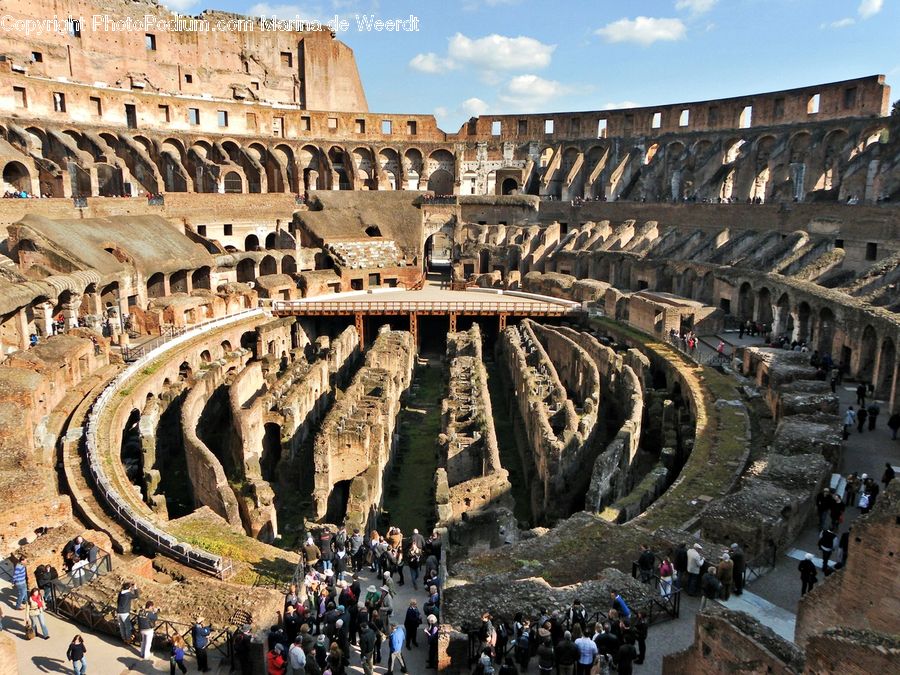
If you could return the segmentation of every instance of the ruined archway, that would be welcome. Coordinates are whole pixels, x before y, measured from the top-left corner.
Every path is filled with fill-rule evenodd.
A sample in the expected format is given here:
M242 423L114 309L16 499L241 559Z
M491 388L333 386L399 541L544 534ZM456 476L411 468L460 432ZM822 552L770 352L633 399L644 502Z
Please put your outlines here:
M166 295L165 288L165 277L163 273L157 272L150 276L147 281L147 296L150 298L161 298Z
M771 293L767 287L762 287L758 292L756 306L756 321L761 324L767 327L771 326L773 319L773 314Z
M744 282L739 288L738 303L738 311L737 316L742 321L752 320L754 313L754 299L751 286L748 282Z
M887 398L890 396L897 356L896 347L892 338L886 338L882 343L879 356L879 363L877 376L875 381L876 395Z
M32 187L30 174L27 168L20 162L12 161L5 165L2 174L4 186L4 192L8 190L19 192L31 193Z
M431 174L428 181L427 190L437 195L449 195L453 193L453 177L449 172L442 169L438 169Z
M260 246L259 238L254 234L250 234L245 237L244 244L244 251L255 251L259 250Z
M244 283L254 281L256 278L256 266L254 261L248 257L238 262L237 267L237 281L240 283Z
M873 382L876 357L878 354L878 341L875 329L870 325L866 325L863 331L859 349L859 364L856 376L859 381L868 383Z

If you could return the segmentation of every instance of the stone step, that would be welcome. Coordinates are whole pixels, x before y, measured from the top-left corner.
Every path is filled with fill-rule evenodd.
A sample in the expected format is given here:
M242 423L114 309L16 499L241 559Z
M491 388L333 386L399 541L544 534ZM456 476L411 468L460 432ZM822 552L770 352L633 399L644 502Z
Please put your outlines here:
M721 600L716 601L729 609L745 612L773 630L779 636L793 643L794 639L796 620L796 614L786 610L745 589L741 595L732 595L727 601Z

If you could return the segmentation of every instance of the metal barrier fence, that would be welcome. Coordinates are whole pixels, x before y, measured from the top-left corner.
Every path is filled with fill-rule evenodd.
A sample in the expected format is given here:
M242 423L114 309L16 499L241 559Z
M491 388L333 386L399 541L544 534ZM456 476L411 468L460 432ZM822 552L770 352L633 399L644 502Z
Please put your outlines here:
M110 382L91 407L84 434L85 452L90 476L98 494L116 520L138 538L153 549L202 572L224 579L229 577L233 570L231 561L207 551L182 542L144 518L140 517L115 489L103 466L103 460L97 447L97 435L99 419L112 398L124 385L151 361L208 329L223 327L263 313L261 309L255 308L242 311L225 317L204 322L168 340L143 354Z
M95 563L91 563L86 560L76 563L72 570L64 576L52 580L49 586L50 594L50 609L55 611L61 600L76 589L91 582L96 578L112 571L112 559L110 553L101 549L101 553Z
M380 314L428 313L441 314L453 313L460 314L496 314L500 313L520 315L574 315L582 312L581 307L557 305L546 302L521 301L509 302L469 301L381 300L363 301L355 300L319 301L276 301L272 303L273 312L277 314L352 314L357 313Z

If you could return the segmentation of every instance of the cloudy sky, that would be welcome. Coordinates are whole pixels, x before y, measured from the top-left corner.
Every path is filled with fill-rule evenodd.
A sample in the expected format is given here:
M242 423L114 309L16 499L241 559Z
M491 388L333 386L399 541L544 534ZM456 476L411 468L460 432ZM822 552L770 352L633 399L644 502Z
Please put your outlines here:
M338 36L354 49L371 111L433 113L444 130L455 131L471 116L479 114L579 110L693 101L788 88L882 73L896 86L900 79L900 0L293 0L270 0L256 3L237 0L161 0L172 9L191 14L208 7L255 15L328 19L336 14L350 22L350 29ZM418 32L393 33L358 31L356 14L385 19L419 17Z

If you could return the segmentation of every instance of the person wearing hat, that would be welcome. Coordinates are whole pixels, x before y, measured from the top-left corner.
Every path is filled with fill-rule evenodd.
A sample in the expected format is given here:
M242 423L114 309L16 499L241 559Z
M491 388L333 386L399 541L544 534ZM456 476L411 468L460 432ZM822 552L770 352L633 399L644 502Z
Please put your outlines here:
M432 614L427 616L426 625L423 629L427 637L428 643L428 651L427 668L437 668L438 637L439 629L436 616Z
M388 588L392 596L397 596L397 587L396 583L393 579L390 571L385 571L383 574L383 582L384 586Z
M801 579L801 596L812 590L817 581L817 571L814 562L814 557L812 553L807 553L804 558L799 562L798 567Z
M702 552L702 545L696 542L687 552L687 589L688 595L695 596L699 593L699 587L700 575L703 568L704 560Z
M209 636L212 630L212 625L204 626L205 618L201 615L197 615L191 629L191 637L195 652L197 661L197 666L200 672L209 672L207 650L209 643Z
M325 635L320 634L316 640L314 651L315 651L315 659L320 669L324 669L327 663L328 649L328 643Z
M267 654L267 675L285 675L287 665L283 654L284 650L283 645L277 642Z
M381 599L379 610L381 613L383 624L383 631L388 634L391 621L391 616L393 612L393 598L388 585L386 584L382 586Z

